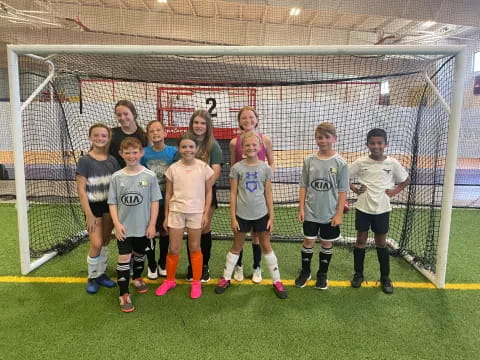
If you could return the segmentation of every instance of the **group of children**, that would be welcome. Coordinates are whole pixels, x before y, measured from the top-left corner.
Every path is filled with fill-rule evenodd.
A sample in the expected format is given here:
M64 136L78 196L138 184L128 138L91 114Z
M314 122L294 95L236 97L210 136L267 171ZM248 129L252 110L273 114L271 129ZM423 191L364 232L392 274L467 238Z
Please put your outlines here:
M176 273L185 228L187 232L188 267L187 279L191 281L190 297L196 299L202 295L201 283L210 281L209 263L212 243L211 222L217 203L215 182L220 175L223 158L221 148L214 138L210 114L204 110L197 110L191 116L188 131L179 138L177 147L165 145L166 129L160 120L151 121L144 132L138 124L136 108L129 100L120 100L115 107L115 114L120 126L112 129L102 124L95 124L89 129L90 151L80 159L77 169L77 185L80 203L85 213L87 230L90 237L90 247L87 259L88 269L87 293L97 293L99 286L116 287L115 283L105 274L109 237L114 228L118 247L117 281L120 291L120 307L123 312L134 311L129 289L130 278L137 293L147 292L148 288L142 277L145 260L148 259L148 278L167 277L154 293L162 297L176 286ZM383 154L388 142L385 131L375 128L366 135L370 155L356 160L349 168L345 160L332 148L338 137L333 123L320 123L314 133L319 152L304 159L300 185L298 220L303 223L304 240L301 255L301 271L294 284L302 288L311 277L311 262L314 244L318 236L321 240L320 261L315 288L328 289L327 274L333 251L333 242L339 238L348 188L358 195L355 223L358 233L354 251L354 275L350 285L357 288L362 284L366 242L369 228L374 231L384 293L393 293L393 287L389 278L389 256L386 239L391 208L389 199L410 183L408 174L398 161ZM216 294L223 294L230 286L232 280L243 281L242 253L246 234L251 232L253 255L253 283L262 282L260 262L262 253L271 276L274 292L281 299L287 298L287 292L280 278L277 258L270 244L270 237L274 224L274 211L271 179L274 169L272 145L270 138L257 132L258 116L253 108L246 106L238 112L238 121L242 134L231 140L230 201L231 226L234 236L233 244L227 255L223 275L215 289ZM160 249L158 263L155 256L155 238L158 233ZM349 182L353 177L358 177L359 187Z

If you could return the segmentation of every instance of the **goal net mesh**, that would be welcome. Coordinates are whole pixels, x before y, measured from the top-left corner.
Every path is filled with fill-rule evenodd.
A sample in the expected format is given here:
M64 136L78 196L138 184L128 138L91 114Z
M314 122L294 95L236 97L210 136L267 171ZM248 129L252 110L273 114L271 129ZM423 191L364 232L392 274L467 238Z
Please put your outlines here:
M89 150L88 127L99 122L115 128L114 103L123 98L133 102L139 115L138 122L143 128L152 119L160 119L167 125L170 144L186 129L190 115L197 108L209 109L213 117L215 135L223 150L224 166L217 182L219 204L213 223L214 238L232 238L228 208L230 157L228 143L238 133L237 112L242 106L251 105L258 113L258 131L272 138L275 168L272 182L276 216L272 240L302 240L301 225L296 218L300 175L304 157L317 151L314 135L315 128L320 122L329 121L336 126L339 136L334 148L350 164L357 158L368 154L365 134L376 126L388 132L387 155L397 158L409 172L413 183L391 200L394 206L391 216L389 239L399 253L411 255L420 266L435 272L435 261L444 178L449 116L426 81L426 76L433 82L444 99L450 103L454 61L452 57L401 56L133 56L83 54L79 55L56 55L50 59L55 65L55 78L22 113L23 140L30 240L32 255L39 255L51 250L66 251L81 239L86 237L84 219L76 191L75 170L78 158ZM47 77L48 69L44 62L25 56L20 56L20 79L22 102ZM341 231L346 243L352 243L355 237L354 214L353 209L345 214ZM357 199L352 192L347 196L353 208Z

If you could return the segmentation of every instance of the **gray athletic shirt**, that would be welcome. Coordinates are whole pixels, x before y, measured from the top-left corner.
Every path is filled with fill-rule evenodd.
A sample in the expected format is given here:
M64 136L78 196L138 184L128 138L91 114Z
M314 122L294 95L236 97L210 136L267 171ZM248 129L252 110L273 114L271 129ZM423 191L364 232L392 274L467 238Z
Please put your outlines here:
M347 192L349 188L348 166L345 160L337 154L327 159L320 159L315 153L305 158L300 181L300 186L306 189L305 211L304 220L324 224L329 223L336 212L338 200L338 192Z
M230 174L230 178L238 180L237 200L236 205L236 215L245 220L256 220L261 218L268 214L268 210L264 193L265 189L265 181L271 179L272 175L271 169L265 162L261 161L255 166L248 166L245 160L236 163L231 169Z
M120 223L126 228L126 237L141 237L146 235L146 231L150 219L151 203L162 198L157 178L154 172L144 167L141 171L135 174L126 174L124 169L118 171L113 174L110 186L108 200L108 204L116 204Z

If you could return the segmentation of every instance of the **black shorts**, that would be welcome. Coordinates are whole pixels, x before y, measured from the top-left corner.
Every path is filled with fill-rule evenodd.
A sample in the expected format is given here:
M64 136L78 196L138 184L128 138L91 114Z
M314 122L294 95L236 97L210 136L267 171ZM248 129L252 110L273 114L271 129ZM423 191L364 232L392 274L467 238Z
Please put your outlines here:
M149 244L149 240L145 237L128 237L124 240L120 242L117 238L117 244L119 255L125 255L134 252L138 254L145 254L145 249Z
M105 200L104 202L89 202L89 205L92 212L95 217L100 218L104 216L102 215L106 213L108 214L110 213L108 204Z
M164 203L159 204L159 210L157 219L156 224L156 232L165 231L165 229L163 229L163 223L165 219L165 212Z
M305 238L310 239L317 239L318 234L321 241L335 241L340 239L341 235L339 226L332 227L330 223L323 224L309 221L304 221L303 226L303 234Z
M356 209L355 216L355 226L357 231L362 232L367 232L371 228L374 233L379 234L387 234L389 230L389 218L390 212L386 212L381 214L368 214Z
M217 191L217 187L215 183L212 188L212 196L211 207L214 207L216 209L218 208Z
M255 220L246 220L236 216L237 221L239 225L241 234L242 233L246 233L252 231L256 233L266 232L267 230L267 224L269 219L269 215L268 214L263 217Z

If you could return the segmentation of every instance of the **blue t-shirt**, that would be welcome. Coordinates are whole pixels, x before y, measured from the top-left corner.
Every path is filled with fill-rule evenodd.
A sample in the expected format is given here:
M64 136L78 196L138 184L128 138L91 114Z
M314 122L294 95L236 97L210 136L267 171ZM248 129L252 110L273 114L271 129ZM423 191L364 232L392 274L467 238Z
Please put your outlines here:
M151 170L156 174L162 195L161 203L163 203L163 199L166 191L166 187L165 170L176 160L174 160L177 153L177 148L173 146L165 145L164 149L160 151L157 151L152 148L152 146L148 146L144 148L144 155L141 160L141 164Z

